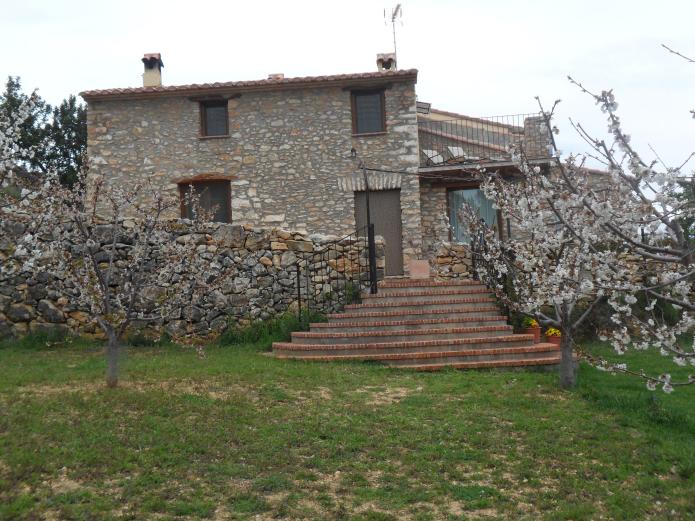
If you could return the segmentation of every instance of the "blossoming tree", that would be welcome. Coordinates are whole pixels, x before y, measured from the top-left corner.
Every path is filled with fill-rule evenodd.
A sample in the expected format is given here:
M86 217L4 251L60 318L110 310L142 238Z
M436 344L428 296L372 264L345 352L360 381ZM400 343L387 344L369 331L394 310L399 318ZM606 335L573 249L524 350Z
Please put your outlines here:
M564 387L576 383L573 349L578 328L602 300L610 305L612 326L601 334L621 355L631 348L643 350L653 347L679 365L695 364L695 341L692 336L695 324L695 271L692 240L684 226L694 215L693 200L683 196L683 186L694 183L685 171L687 161L672 169L658 160L646 162L630 143L630 138L623 130L612 90L595 95L570 78L583 92L593 97L607 117L610 140L594 138L580 124L571 123L591 147L591 156L603 164L604 171L586 169L583 158L570 155L564 163L557 159L550 165L534 165L525 158L523 146L510 150L523 176L515 181L504 180L494 173L482 173L482 188L485 194L512 222L516 229L514 239L502 241L467 207L462 213L475 239L472 245L478 273L511 309L537 317L542 323L562 329L560 379ZM631 370L626 364L615 364L589 357L590 361L602 369L635 374L645 379L650 390L659 387L670 393L675 386L695 383L693 375L683 382L675 382L668 373L651 375ZM657 304L670 304L679 311L675 324L668 324L657 311ZM551 136L556 129L550 124L557 101L549 111L542 110Z
M215 240L206 232L211 212L202 212L191 190L187 200L194 218L184 222L170 219L171 212L176 213L180 203L177 194L168 194L147 182L124 187L113 185L103 178L79 173L77 182L70 186L61 185L57 172L48 172L35 180L17 174L34 151L25 149L18 144L18 123L0 124L0 180L0 228L15 239L15 248L9 258L4 259L0 268L5 275L22 272L41 272L47 275L51 288L60 292L74 305L87 312L106 337L106 386L115 387L118 382L118 361L124 336L133 324L162 323L163 319L189 319L191 307L225 281L229 270L215 261L207 249ZM174 332L178 338L205 337L206 331L193 331L189 320L188 326ZM17 123L31 109L29 100L18 109L14 119Z

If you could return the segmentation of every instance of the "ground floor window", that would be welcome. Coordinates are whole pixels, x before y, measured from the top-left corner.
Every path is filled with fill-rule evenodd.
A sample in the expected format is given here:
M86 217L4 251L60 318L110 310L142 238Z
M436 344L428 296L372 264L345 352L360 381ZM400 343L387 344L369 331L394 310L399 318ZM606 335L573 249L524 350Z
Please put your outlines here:
M181 216L184 218L193 218L193 205L191 203L192 197L198 200L199 207L212 214L212 220L216 222L231 223L231 189L229 180L209 180L207 181L193 181L189 183L179 183L179 189L181 200Z
M448 194L449 220L451 228L452 242L469 243L469 238L466 228L461 222L460 211L465 203L477 209L480 216L490 227L497 228L497 210L493 208L492 203L486 198L481 190L477 188L467 188L463 189L449 189Z

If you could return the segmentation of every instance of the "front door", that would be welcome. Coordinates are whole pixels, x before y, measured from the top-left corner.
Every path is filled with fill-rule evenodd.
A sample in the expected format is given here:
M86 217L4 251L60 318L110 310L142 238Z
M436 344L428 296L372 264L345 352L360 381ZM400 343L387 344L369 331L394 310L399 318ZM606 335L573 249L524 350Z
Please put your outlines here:
M375 226L375 235L384 237L385 243L385 276L392 276L403 275L402 229L400 199L400 190L369 191L370 212L372 222ZM355 195L355 217L358 230L366 234L367 221L366 214L366 199L364 191L357 191Z

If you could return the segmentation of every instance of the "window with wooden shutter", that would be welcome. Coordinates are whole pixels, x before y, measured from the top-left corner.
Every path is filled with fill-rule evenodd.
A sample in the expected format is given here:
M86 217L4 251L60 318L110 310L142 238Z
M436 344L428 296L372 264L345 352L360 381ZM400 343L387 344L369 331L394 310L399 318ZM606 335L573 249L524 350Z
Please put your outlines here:
M365 134L386 132L385 124L384 91L380 90L377 91L352 91L352 108L353 134Z
M191 198L197 199L200 208L208 212L212 213L212 220L215 222L231 223L231 189L229 181L219 180L213 181L196 181L189 184L180 184L179 188L181 199L181 217L186 218L193 219L193 206L191 203Z
M200 103L201 117L201 135L206 137L213 136L224 136L228 135L228 105L226 100L220 101L217 100L213 101L204 101Z

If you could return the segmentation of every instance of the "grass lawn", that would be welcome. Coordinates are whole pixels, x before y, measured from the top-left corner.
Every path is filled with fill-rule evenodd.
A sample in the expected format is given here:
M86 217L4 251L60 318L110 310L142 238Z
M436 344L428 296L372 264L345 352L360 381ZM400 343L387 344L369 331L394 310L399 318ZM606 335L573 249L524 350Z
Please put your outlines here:
M122 387L114 391L103 388L104 359L97 346L39 348L5 343L0 349L0 519L267 519L442 520L487 518L508 519L695 519L695 388L678 389L674 394L650 393L640 381L581 367L579 388L570 392L559 390L555 373L446 371L436 374L404 372L368 364L316 364L273 360L253 346L210 347L204 360L188 349L173 346L130 348L124 366ZM637 361L645 367L668 367L661 358L640 354Z

